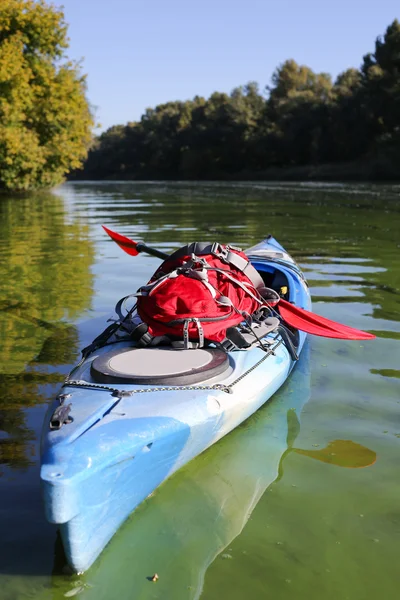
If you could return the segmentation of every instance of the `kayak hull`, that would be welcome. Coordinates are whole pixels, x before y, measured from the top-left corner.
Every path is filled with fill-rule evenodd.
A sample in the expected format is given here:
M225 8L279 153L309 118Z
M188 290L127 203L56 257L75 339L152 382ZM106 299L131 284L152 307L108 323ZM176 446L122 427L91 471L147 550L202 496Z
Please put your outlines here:
M71 406L72 422L58 430L49 430L49 420L58 404L56 399L49 408L43 428L41 478L47 520L59 526L68 563L75 572L86 571L131 512L174 472L230 432L263 405L284 383L295 364L284 344L272 334L267 336L269 351L256 347L243 351L229 352L229 371L218 379L218 387L211 381L203 385L158 387L123 384L113 386L113 390L129 390L132 394L116 396L107 386L94 388L67 386L62 390ZM278 266L290 282L290 299L302 308L311 309L308 289L302 276L287 262ZM258 270L277 268L277 263L269 260L266 251L286 253L272 237L250 250L248 255ZM99 349L84 361L74 379L93 384L90 371L91 362L105 350ZM298 354L302 349L306 335L299 331Z

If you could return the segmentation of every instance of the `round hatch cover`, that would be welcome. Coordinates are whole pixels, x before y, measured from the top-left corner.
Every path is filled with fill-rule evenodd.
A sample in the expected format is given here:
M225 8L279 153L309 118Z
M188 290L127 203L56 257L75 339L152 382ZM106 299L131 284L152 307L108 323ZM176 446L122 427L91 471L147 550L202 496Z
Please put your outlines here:
M227 370L229 363L227 355L222 349L193 349L185 350L170 348L130 348L122 350L116 350L102 354L93 360L91 367L91 375L96 382L107 383L155 384L166 385L189 385L200 382L220 374Z

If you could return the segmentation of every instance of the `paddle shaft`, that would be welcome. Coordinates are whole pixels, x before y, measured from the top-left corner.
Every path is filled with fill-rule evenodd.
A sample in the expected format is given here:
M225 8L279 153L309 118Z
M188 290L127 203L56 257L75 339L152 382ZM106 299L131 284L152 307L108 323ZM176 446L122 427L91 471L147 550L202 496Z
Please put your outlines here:
M164 260L170 257L169 256L168 254L151 247L149 247L145 244L141 242L137 242L136 249L139 253L144 252L148 254L159 258Z

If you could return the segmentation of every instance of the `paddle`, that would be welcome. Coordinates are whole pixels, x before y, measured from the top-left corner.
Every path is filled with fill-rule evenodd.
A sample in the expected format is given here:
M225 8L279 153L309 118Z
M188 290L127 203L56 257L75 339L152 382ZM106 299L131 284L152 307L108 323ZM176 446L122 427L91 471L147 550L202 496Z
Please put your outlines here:
M316 314L300 308L283 299L279 299L279 312L283 320L289 325L304 332L319 336L333 338L353 340L363 340L372 339L376 337L375 335L329 320ZM103 229L128 255L135 256L142 252L155 256L162 259L167 259L169 255L148 246L141 242L136 242L127 237L113 231L103 225Z
M331 338L355 340L361 340L374 339L376 336L367 332L362 331L339 323L325 318L314 313L300 308L281 298L278 304L280 314L285 322L295 328L310 334Z
M136 242L127 237L115 232L103 225L102 226L103 228L110 237L114 241L120 246L123 251L132 256L135 256L142 252L146 253L165 260L169 257L169 255L158 250L150 247L141 242Z

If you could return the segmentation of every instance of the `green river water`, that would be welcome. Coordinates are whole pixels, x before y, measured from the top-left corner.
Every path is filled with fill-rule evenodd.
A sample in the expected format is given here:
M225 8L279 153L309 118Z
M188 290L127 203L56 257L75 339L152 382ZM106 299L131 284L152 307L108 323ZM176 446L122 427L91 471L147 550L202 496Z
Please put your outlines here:
M400 491L399 464L400 436L400 186L367 186L292 184L100 183L80 182L28 197L0 199L0 600L36 599L128 600L217 600L223 596L232 600L286 599L307 600L393 600L399 598ZM195 240L233 242L246 248L272 233L302 266L310 285L315 313L377 334L376 341L354 342L312 337L294 373L281 390L248 421L169 479L130 517L87 574L72 576L66 572L56 528L46 523L40 496L39 469L41 425L47 404L79 355L79 350L100 332L119 298L136 290L154 272L159 260L148 256L128 257L103 233L101 224L166 251ZM149 581L155 572L160 576L157 582Z

